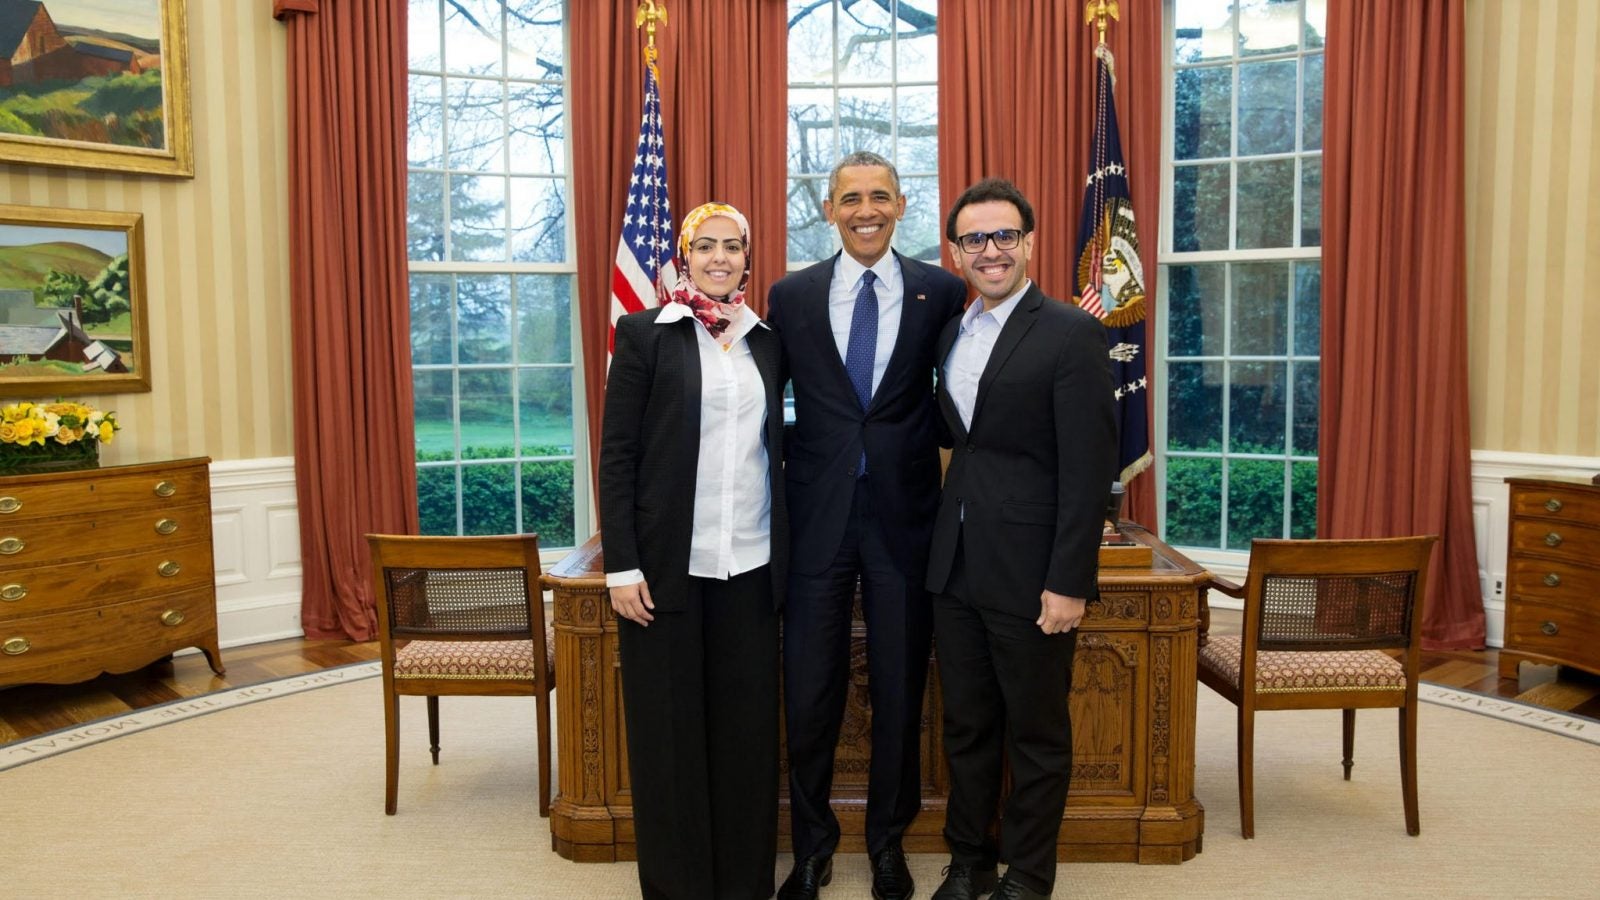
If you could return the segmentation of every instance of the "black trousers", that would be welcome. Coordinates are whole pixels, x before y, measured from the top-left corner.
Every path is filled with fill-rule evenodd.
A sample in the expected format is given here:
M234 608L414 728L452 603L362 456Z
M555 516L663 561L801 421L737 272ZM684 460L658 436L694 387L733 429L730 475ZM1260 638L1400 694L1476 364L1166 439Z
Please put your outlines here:
M868 691L871 710L871 754L865 827L868 852L875 854L899 840L920 806L920 728L932 626L923 572L908 576L894 565L884 531L872 511L867 481L857 481L850 516L837 557L823 574L790 573L784 612L783 647L784 699L793 844L796 859L836 849L840 834L839 823L829 804L835 756L850 682L851 622L856 584L860 580L867 637Z
M1011 878L1047 895L1053 888L1056 870L1056 842L1064 811L1071 769L1072 743L1069 698L1077 630L1046 636L1033 619L999 611L983 603L982 588L965 568L959 547L949 584L933 603L934 628L944 707L944 745L952 777L944 833L954 861L984 869L1006 861ZM1011 770L1012 785L1001 815L998 847L990 828L1001 799L1002 753Z
M640 885L643 897L654 900L765 900L774 894L778 777L778 705L777 615L773 608L770 571L765 566L723 581L692 577L688 604L681 612L657 613L648 628L619 618L618 635Z

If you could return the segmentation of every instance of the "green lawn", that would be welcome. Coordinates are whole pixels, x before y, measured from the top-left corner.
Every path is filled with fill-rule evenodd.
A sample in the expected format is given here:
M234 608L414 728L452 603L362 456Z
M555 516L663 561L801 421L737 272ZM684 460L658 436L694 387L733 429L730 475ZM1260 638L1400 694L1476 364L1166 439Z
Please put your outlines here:
M510 430L509 426L463 423L461 427L462 449L497 447L511 448ZM448 422L426 422L415 425L417 453L453 452L455 445L454 433ZM570 425L524 426L522 433L523 445L527 447L540 446L567 447L574 441Z

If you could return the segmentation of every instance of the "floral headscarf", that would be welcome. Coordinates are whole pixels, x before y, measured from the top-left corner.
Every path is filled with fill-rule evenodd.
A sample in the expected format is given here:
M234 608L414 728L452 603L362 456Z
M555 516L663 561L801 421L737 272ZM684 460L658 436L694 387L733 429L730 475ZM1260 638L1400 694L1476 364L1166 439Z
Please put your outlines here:
M660 304L675 302L688 306L710 335L726 346L725 331L746 311L745 296L750 274L750 230L746 217L729 204L710 202L691 210L685 218L679 233L678 245L674 260L677 276L675 284L669 285L666 279L658 280L657 291ZM738 225L745 247L745 268L737 287L727 298L719 300L704 293L693 282L688 263L690 247L700 226L708 219L717 216L729 218Z

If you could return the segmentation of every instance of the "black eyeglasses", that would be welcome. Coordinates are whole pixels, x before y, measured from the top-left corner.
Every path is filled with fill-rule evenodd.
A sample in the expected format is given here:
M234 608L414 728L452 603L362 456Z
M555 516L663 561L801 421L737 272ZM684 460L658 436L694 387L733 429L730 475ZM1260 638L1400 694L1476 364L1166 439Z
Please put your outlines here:
M991 239L998 250L1016 249L1024 233L1019 229L1002 229L990 232L974 232L958 236L956 241L965 253L975 255L982 252Z

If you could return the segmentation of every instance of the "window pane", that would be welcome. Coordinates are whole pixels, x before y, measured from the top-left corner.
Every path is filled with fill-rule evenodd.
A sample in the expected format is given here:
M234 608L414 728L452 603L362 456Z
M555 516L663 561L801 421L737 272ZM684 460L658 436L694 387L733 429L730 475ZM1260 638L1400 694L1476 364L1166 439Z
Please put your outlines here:
M1320 48L1325 46L1326 20L1326 0L1306 0L1306 14L1304 46L1308 48Z
M897 97L899 120L895 161L902 175L909 173L934 173L938 171L937 111L937 87L899 89Z
M573 503L574 471L572 461L539 461L522 463L523 531L538 534L541 551L575 546Z
M1322 205L1321 164L1321 157L1305 157L1301 159L1302 175L1301 195L1302 200L1300 245L1307 247L1320 246Z
M413 365L450 364L452 360L451 352L452 276L445 274L414 274L410 280L410 310L411 352Z
M1170 544L1193 547L1221 547L1221 465L1221 459L1173 457L1166 461L1166 526L1164 538Z
M897 42L897 77L902 82L926 81L933 82L937 80L937 0L898 0L898 13L901 21Z
M839 78L841 82L887 83L891 80L893 71L891 42L890 37L898 23L894 22L889 14L890 3L853 3L842 4L837 17L837 43L839 55Z
M1292 247L1295 230L1294 202L1295 159L1239 163L1237 249Z
M502 46L501 42L502 0L452 0L445 4L444 59L448 71L456 73L488 75L501 73Z
M1286 452L1286 432L1287 364L1280 362L1244 362L1232 364L1229 388L1229 450L1234 453L1267 454L1282 454Z
M408 30L407 47L410 68L437 71L441 66L440 0L409 0L407 26Z
M443 79L439 77L411 75L409 79L408 98L407 149L408 166L426 168L442 168L444 164L443 108Z
M1174 5L1175 45L1175 61L1179 63L1231 58L1233 54L1233 31L1230 0L1176 0Z
M502 177L452 176L448 177L451 184L450 208L451 260L500 261L506 260L505 221L506 179Z
M1231 353L1236 356L1284 355L1287 351L1287 342L1289 299L1289 262L1240 264L1234 266L1234 302L1232 306L1232 336Z
M511 178L512 260L519 262L561 262L566 257L566 180L561 178Z
M488 369L484 370L463 370L459 372L462 459L510 459L514 448L511 369Z
M1320 354L1320 260L1295 263L1296 290L1295 299L1295 328L1293 353L1298 356L1316 356Z
M462 466L462 533L468 535L516 534L516 496L515 467L510 463Z
M1224 337L1222 317L1225 297L1225 267L1220 265L1167 266L1168 302L1168 353L1173 356L1221 356L1224 351Z
M839 91L839 156L858 151L871 151L893 159L893 146L891 136L893 117L892 90L887 88L859 88ZM830 170L834 161L830 160L826 170Z
M790 179L787 206L788 259L794 261L816 261L831 255L835 250L835 229L825 218L822 207L827 188L827 177Z
M1294 539L1311 539L1317 537L1317 462L1293 462L1292 466L1290 537Z
M788 79L791 84L829 84L833 78L833 9L830 3L819 3L814 0L790 0L788 12L789 25L788 40Z
M896 227L894 243L903 254L937 264L942 244L943 222L939 205L938 181L937 176L902 178L902 191L907 198L906 216Z
M1173 232L1174 249L1179 252L1228 249L1228 232L1230 189L1229 164L1218 164L1177 166L1174 171Z
M1284 536L1284 496L1286 463L1275 460L1248 460L1234 459L1229 461L1228 494L1228 549L1248 551L1252 538L1280 538Z
M790 89L788 104L788 171L792 174L829 173L838 156L833 119L833 92L828 89Z
M1319 435L1319 415L1320 365L1318 361L1291 363L1294 374L1293 454L1317 456Z
M519 413L523 455L536 456L569 455L573 452L572 370L566 367L523 369L519 371Z
M1240 84L1238 154L1244 156L1291 152L1295 150L1296 116L1297 63L1294 59L1269 62L1241 64L1238 71Z
M1305 57L1303 61L1304 73L1304 107L1302 145L1304 150L1318 150L1322 148L1323 109L1324 101L1324 55L1316 54Z
M1174 158L1179 160L1224 157L1230 155L1232 118L1232 71L1230 67L1223 66L1180 70L1175 73L1174 106Z
M454 375L451 370L422 370L413 372L415 441L418 461L451 460L456 457L454 428L455 408L453 387Z
M566 167L563 88L558 84L520 85L509 86L509 166L511 171L526 174L562 173Z
M1300 28L1300 11L1298 3L1279 0L1241 0L1239 20L1241 56L1289 51L1297 48Z
M502 82L477 79L452 78L447 83L449 146L449 166L454 169L485 173L505 171L505 87Z
M1167 444L1169 450L1218 451L1222 450L1222 386L1224 382L1223 364L1219 362L1197 363L1171 362L1168 366L1168 421Z
M517 312L517 361L523 363L568 363L572 361L571 343L572 277L568 275L520 275L513 279Z
M460 276L457 283L457 304L458 360L460 364L510 363L510 276L495 276Z
M457 529L457 466L429 466L417 468L418 506L421 529L420 533L424 535L455 535L459 533Z
M444 258L444 186L447 178L442 173L408 172L407 191L407 247L408 259L416 261L436 261Z
M506 44L508 51L508 76L516 78L550 79L560 78L563 73L564 51L562 25L563 0L508 0L506 20Z

